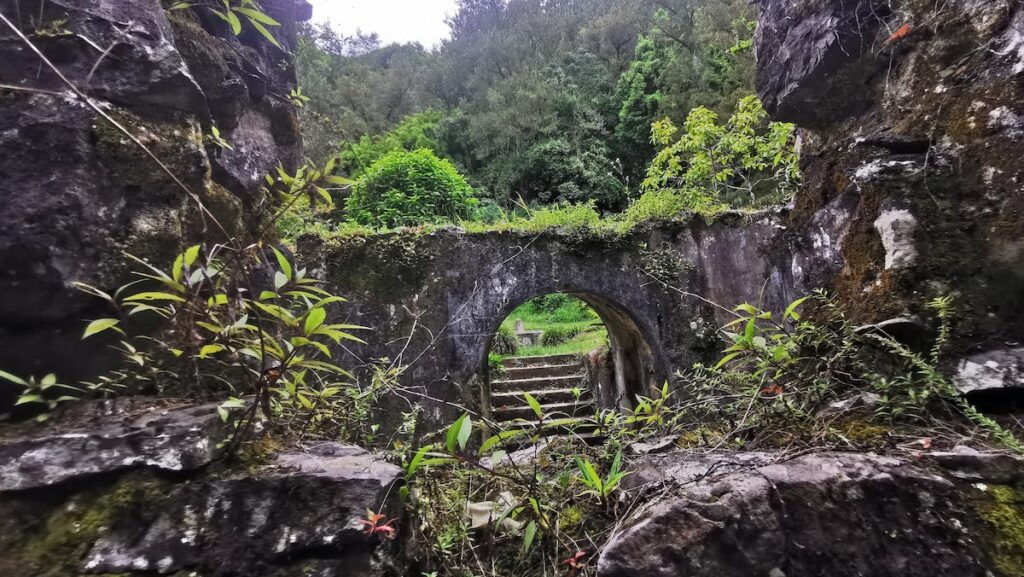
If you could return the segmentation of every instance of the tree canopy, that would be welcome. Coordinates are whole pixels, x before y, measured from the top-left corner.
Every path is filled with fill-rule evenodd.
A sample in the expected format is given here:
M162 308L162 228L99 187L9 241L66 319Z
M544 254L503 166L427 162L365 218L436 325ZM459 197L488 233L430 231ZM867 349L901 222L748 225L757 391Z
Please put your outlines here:
M744 97L752 95L753 58L749 47L754 25L747 0L459 0L457 12L449 20L451 36L432 52L417 44L382 45L375 36L342 37L325 27L305 27L297 60L303 92L313 99L302 111L308 154L316 161L340 153L343 176L358 178L374 162L391 152L424 149L450 161L466 178L480 198L507 209L522 201L528 204L591 203L601 212L621 211L641 194L650 163L667 144L652 138L652 125L664 119L682 125L696 107L728 119ZM743 203L748 197L734 194L732 200Z

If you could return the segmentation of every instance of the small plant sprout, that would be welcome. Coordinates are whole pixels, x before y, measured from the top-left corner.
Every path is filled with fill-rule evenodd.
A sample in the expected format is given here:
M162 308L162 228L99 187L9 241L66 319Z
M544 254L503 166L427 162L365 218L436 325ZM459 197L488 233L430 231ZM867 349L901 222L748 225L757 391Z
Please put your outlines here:
M580 475L580 479L588 489L583 493L595 496L602 503L607 504L610 496L616 491L620 483L629 473L621 470L622 464L621 448L616 453L608 473L604 478L599 475L591 462L587 458L576 457L575 459Z
M385 521L386 515L379 513L374 513L367 508L365 518L357 520L364 526L364 534L371 537L375 535L380 535L389 540L394 539L397 535L397 530L393 525L398 519L392 519Z
M223 138L217 126L212 125L210 129L210 133L205 136L206 141L222 149L233 150L233 148L228 141Z
M196 0L196 1L183 0L174 2L167 8L168 11L185 10L197 7L203 7L211 13L228 24L235 36L241 35L243 31L243 21L247 23L268 41L280 50L281 45L268 28L282 26L279 22L265 13L256 0L214 0L213 4L218 8L211 6L209 1Z
M291 90L289 96L289 100L292 104L298 108L303 108L310 100L310 98L302 93L301 86Z

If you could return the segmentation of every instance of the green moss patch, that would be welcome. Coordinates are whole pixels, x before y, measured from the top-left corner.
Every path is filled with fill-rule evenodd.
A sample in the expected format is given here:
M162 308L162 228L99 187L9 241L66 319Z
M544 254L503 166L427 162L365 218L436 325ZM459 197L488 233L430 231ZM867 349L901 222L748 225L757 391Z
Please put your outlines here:
M166 493L162 482L140 477L130 477L111 487L77 495L52 512L47 518L29 529L15 554L20 560L19 566L26 570L25 577L66 577L79 574L79 566L97 539L110 530L125 513L136 507L145 505L150 507Z
M1018 489L1008 486L996 485L986 487L987 499L977 505L976 510L978 517L991 529L991 540L987 547L995 569L1005 577L1017 577L1024 576L1024 495Z

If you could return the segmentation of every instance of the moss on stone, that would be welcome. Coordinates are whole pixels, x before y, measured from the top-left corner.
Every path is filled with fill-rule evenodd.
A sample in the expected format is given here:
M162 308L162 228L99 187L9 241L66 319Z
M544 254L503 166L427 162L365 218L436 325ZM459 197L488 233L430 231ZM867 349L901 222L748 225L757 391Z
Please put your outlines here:
M20 565L30 570L33 577L65 577L79 574L79 568L84 558L97 539L110 529L125 512L136 506L144 504L151 507L164 493L163 483L139 476L125 479L112 487L81 494L73 498L52 513L23 540L18 556L22 558Z
M1024 575L1024 496L1018 488L1002 485L993 485L986 488L987 499L977 504L976 513L991 531L991 538L987 548L995 569L1001 573L1003 577L1018 577Z

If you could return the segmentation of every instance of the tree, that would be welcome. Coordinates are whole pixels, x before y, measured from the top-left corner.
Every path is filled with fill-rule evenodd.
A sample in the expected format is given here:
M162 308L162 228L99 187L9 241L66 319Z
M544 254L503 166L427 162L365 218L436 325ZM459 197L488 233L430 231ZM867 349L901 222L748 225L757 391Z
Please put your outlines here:
M344 174L352 178L357 178L363 174L368 167L387 154L394 151L413 151L421 149L428 149L440 156L443 148L437 137L439 124L443 118L443 114L435 110L427 110L404 118L395 128L383 135L364 135L356 142L342 146L338 168Z
M654 39L649 36L641 36L636 45L634 59L618 81L615 100L618 104L617 123L615 127L616 149L625 166L626 172L631 175L640 174L643 166L653 154L654 150L649 137L651 124L658 114L662 97L659 82L662 71L671 59L671 53L656 46Z
M474 191L448 160L439 158L427 148L410 152L401 150L390 152L375 162L357 182L350 197L346 200L346 210L350 219L365 225L383 227L395 227L447 221L469 217L477 204Z
M687 118L682 134L675 140L679 129L667 118L654 123L652 130L652 140L662 148L650 165L642 189L648 193L670 190L681 196L686 207L697 212L713 213L724 203L752 206L760 204L783 202L791 197L799 178L799 159L794 140L794 125L770 121L759 100L751 95L740 100L735 114L723 125L719 124L717 114L704 107L695 108Z

